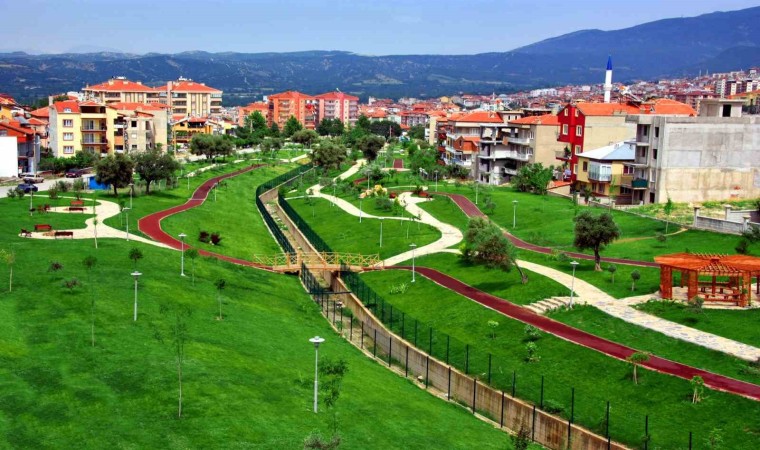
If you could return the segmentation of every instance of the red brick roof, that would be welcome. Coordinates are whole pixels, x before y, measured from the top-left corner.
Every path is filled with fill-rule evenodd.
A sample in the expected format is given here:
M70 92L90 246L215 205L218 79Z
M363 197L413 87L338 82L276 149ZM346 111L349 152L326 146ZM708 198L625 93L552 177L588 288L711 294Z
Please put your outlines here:
M140 83L127 80L116 79L112 79L106 82L84 88L84 91L98 91L121 92L153 92L154 88L144 85Z
M488 123L504 123L501 116L497 113L486 111L475 111L467 113L454 120L460 122Z
M531 116L525 117L518 119L509 121L510 124L547 125L558 126L559 124L558 116L551 114L545 114L547 115L535 116Z
M64 113L64 110L68 108L71 111L68 113L80 113L79 102L72 100L64 101L55 102L53 106L58 113Z

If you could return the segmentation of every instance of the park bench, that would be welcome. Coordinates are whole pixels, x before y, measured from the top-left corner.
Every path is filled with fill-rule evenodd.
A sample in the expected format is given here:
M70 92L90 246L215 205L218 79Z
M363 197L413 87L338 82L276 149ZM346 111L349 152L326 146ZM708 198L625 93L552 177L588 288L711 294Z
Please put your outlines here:
M23 228L22 228L20 232L20 235L23 237L32 237L32 236L31 232Z
M81 206L71 206L68 208L70 212L83 212L85 211L85 207Z
M74 200L70 202L70 206L73 207L83 207L84 205L84 201L82 200Z
M35 224L34 229L36 230L34 231L39 231L43 232L50 231L52 230L52 226L48 224Z
M49 204L44 204L43 209L44 207L44 211L46 211L46 212L51 210L51 205Z
M68 237L73 239L73 231L55 231L54 233L54 237L57 239L59 237Z

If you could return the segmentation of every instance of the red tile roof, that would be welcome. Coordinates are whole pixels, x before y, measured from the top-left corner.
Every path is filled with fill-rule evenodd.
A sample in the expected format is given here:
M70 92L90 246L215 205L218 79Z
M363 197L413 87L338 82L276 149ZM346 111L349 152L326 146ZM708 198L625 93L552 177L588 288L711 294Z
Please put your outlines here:
M30 115L34 117L43 118L49 118L49 108L47 107L43 107L38 109L37 109L30 112Z
M510 124L545 125L559 126L559 121L558 116L551 114L545 114L547 115L535 116L531 116L525 117L518 119L509 121Z
M135 102L113 102L108 104L108 107L118 110L139 111L155 111L168 109L170 106L158 103L153 103L147 104Z
M273 99L277 100L282 99L282 100L287 99L295 99L299 98L306 99L315 99L315 97L296 91L287 91L279 93L273 94L268 96L268 99L272 100Z
M467 113L454 120L460 122L488 123L504 123L501 116L497 113L486 111L475 111Z
M154 88L144 85L139 82L135 82L128 80L116 79L112 79L106 82L84 88L83 90L97 92L103 91L114 92L153 92Z
M58 113L66 113L63 111L67 108L71 110L67 113L80 113L79 102L72 100L64 101L55 102L53 106Z
M172 91L183 92L212 93L220 93L223 91L205 85L204 83L200 83L188 80L172 81L171 83L172 87L171 88ZM153 91L168 92L168 84L153 88Z
M346 100L353 101L357 101L360 99L355 96L341 92L328 92L330 93L325 93L314 96L318 99L331 100L339 100L343 101Z
M599 103L583 102L577 104L577 108L586 116L605 116L635 114L683 115L695 116L696 112L692 107L684 103L669 99L655 99L657 100L641 103L639 107L631 103Z
M576 105L577 109L585 116L608 116L619 115L636 114L641 113L640 109L630 104L616 103L601 103L581 102Z

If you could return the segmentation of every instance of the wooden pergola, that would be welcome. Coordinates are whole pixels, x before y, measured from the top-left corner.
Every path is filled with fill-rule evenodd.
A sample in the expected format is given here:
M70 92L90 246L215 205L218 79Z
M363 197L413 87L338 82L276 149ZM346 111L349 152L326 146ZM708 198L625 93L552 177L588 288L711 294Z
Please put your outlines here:
M760 258L742 255L701 254L683 253L669 254L660 256L654 258L661 268L660 284L660 291L662 298L671 299L673 294L673 270L681 271L680 286L687 286L687 300L700 296L707 302L731 302L744 308L751 303L752 277L756 277L758 293L760 295Z

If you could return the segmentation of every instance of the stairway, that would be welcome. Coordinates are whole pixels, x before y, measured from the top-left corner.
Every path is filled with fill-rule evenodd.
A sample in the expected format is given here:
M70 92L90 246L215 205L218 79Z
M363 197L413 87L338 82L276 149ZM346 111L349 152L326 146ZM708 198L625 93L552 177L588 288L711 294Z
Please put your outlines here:
M568 306L570 303L570 297L552 297L543 300L526 305L524 307L536 313L541 315L545 314L549 311L556 309L563 306ZM579 302L579 298L575 296L574 301L577 304L583 302Z

